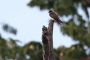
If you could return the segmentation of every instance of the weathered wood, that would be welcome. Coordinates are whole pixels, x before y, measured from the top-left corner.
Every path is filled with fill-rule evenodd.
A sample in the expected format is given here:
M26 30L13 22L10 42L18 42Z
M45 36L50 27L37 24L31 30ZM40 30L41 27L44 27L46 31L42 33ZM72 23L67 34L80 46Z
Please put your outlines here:
M42 36L43 48L43 60L54 60L53 49L53 25L54 21L52 20L50 20L49 23L48 28L44 26L43 25L42 32L43 30L42 34L43 32Z

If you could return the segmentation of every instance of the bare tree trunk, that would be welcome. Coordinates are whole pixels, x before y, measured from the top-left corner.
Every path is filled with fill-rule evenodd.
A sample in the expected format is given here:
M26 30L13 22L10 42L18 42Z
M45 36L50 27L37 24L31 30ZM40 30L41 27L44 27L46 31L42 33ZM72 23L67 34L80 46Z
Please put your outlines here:
M43 30L42 34L43 32L42 36L43 48L43 60L54 60L53 47L53 25L54 21L52 20L50 20L49 23L48 28L44 26L43 25L42 32Z

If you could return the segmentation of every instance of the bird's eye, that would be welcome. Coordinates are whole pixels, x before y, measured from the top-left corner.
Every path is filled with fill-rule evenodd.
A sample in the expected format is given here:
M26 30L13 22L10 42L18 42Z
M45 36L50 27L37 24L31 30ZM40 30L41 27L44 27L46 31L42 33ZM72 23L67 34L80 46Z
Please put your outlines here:
M53 12L51 11L50 9L49 13Z

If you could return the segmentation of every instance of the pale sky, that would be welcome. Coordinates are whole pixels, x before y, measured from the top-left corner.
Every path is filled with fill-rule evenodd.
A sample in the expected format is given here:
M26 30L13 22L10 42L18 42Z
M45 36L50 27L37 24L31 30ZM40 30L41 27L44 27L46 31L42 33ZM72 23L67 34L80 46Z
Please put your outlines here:
M20 40L21 42L23 42L18 44L23 45L31 41L37 41L41 42L42 40L41 41L42 31L42 27L43 25L47 26L48 25L48 21L50 18L48 14L48 11L46 10L42 11L38 10L40 9L36 7L32 8L28 7L27 4L29 1L30 0L0 0L0 23L7 23L12 26L16 28L18 32L19 33L15 36L11 34L5 33L1 28L0 30L0 32L4 38L7 38L12 37L12 38ZM74 43L71 38L67 36L62 34L60 31L59 27L55 24L54 27L53 35L53 39L54 43L53 43L55 48L59 47L60 46L65 45L67 47L71 46L73 43L74 45ZM0 24L0 29L1 27L1 26Z

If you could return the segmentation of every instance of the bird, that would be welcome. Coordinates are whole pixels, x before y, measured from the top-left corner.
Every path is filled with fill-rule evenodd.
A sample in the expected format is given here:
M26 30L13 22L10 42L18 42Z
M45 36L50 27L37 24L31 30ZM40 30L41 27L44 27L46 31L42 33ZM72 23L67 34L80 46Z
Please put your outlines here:
M49 10L49 12L48 12L50 17L53 18L56 23L59 24L63 23L60 19L57 13L53 10Z

